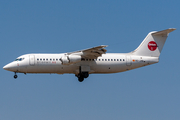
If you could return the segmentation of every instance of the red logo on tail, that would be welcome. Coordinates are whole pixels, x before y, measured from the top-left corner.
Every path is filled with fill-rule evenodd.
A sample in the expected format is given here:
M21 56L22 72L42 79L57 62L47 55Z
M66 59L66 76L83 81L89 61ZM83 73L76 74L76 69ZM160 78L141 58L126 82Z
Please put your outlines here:
M154 51L157 49L157 45L156 42L152 41L151 40L148 44L148 46L149 50Z

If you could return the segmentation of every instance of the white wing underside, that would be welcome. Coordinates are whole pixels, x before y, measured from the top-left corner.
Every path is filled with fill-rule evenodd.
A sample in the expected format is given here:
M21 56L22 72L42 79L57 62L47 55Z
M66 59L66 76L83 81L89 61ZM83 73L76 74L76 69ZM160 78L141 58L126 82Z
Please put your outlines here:
M106 54L106 52L107 50L103 48L107 47L107 45L102 45L100 46L99 46L87 49L83 50L81 50L73 52L67 53L67 55L80 55L83 57L81 58L90 59L96 59L96 58L101 56L102 54Z

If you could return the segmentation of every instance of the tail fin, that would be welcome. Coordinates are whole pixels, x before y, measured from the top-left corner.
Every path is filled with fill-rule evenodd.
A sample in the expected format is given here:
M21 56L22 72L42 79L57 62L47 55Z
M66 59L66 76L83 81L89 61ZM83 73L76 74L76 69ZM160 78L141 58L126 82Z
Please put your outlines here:
M146 56L159 57L165 42L167 38L169 33L177 29L174 28L170 28L162 31L153 32L150 32L139 46L139 47L132 52L130 52L134 55Z

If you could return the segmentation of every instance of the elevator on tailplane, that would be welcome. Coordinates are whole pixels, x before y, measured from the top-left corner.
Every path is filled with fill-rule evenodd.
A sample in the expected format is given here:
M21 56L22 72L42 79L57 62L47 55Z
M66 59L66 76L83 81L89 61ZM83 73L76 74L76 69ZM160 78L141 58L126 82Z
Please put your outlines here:
M175 30L174 28L170 28L165 30L159 31L150 32L138 47L138 48L133 51L129 53L106 53L107 50L105 49L106 45L103 45L87 49L74 52L55 54L26 54L19 57L12 62L4 66L3 69L14 72L15 73L14 78L18 78L17 73L52 73L63 74L67 73L74 74L78 79L81 83L85 78L88 78L90 74L99 74L116 73L125 71L130 70L159 62L159 57L165 42L167 38L169 33Z

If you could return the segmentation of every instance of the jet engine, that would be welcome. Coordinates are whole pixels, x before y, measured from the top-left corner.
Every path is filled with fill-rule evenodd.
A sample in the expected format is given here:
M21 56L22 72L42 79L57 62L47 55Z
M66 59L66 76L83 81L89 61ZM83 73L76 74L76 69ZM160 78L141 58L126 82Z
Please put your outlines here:
M63 65L75 64L76 63L81 61L81 56L77 55L67 55L69 56L65 56L61 57L61 61Z

